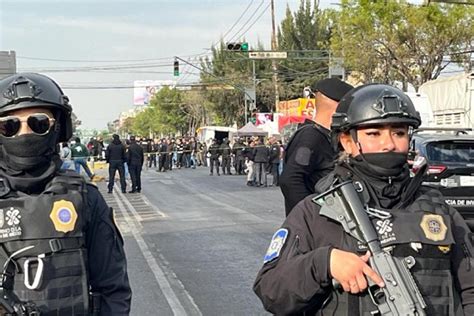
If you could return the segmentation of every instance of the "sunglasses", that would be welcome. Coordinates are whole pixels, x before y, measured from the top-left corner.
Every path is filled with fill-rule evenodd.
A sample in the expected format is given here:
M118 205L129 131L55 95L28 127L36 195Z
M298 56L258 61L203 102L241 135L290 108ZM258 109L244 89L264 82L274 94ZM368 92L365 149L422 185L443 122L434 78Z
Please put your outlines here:
M21 127L22 122L26 122L33 133L40 135L44 135L48 133L54 124L55 118L50 118L47 114L39 113L29 115L27 118L21 118L14 116L0 117L0 135L7 137L13 137L18 134Z

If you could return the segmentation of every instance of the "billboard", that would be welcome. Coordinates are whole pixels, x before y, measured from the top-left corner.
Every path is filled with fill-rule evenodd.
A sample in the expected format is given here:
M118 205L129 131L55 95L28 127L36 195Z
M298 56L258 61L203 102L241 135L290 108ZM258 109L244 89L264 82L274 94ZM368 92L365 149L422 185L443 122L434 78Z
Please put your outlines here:
M305 117L312 118L313 114L316 109L315 104L316 106L316 99L299 98L294 100L284 101L280 101L277 108L277 112L278 112L286 116L300 116Z
M176 84L176 82L171 80L138 80L134 82L134 90L133 105L148 105L150 102L154 94L158 92L163 86L167 86L174 87Z

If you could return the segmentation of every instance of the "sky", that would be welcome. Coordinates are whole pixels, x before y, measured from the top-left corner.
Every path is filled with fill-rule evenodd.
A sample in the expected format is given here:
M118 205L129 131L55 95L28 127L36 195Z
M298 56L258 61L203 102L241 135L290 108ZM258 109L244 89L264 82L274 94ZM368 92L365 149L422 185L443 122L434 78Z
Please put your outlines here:
M118 118L120 112L133 108L133 81L138 80L175 80L172 63L175 55L196 64L199 58L209 53L209 48L224 36L225 41L245 39L253 46L260 40L269 49L271 32L270 0L95 0L0 0L0 51L16 50L18 72L32 71L44 73L57 81L69 97L75 113L82 122L82 128L106 129L107 123ZM274 0L277 26L284 16L287 3L293 11L299 6L299 0ZM192 67L180 65L180 82L195 82L199 77ZM142 68L101 71L83 71L83 67L113 66L139 64ZM337 0L322 0L320 5L328 7ZM85 87L114 87L114 89L76 89Z
M16 50L18 72L40 72L50 76L58 82L69 97L75 113L82 122L81 128L104 130L110 121L119 118L119 113L133 108L133 81L138 80L177 80L173 75L174 56L178 56L192 63L199 64L199 58L209 54L209 49L223 38L225 42L245 39L251 46L261 42L269 49L271 32L270 0L0 0L0 51ZM288 4L293 13L298 7L301 0L274 0L277 26L283 18ZM197 70L181 63L179 83L196 82L199 78ZM337 7L339 0L320 0L320 8ZM116 69L84 71L85 67L107 67ZM97 89L83 89L91 86Z

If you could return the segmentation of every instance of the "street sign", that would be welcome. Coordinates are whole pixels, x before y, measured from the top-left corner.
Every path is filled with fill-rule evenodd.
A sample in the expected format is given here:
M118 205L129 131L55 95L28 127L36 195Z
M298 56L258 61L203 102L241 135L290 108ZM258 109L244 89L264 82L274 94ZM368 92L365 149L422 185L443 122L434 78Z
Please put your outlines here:
M261 52L249 52L249 58L252 59L286 59L287 57L287 52L264 51L263 51L259 51Z

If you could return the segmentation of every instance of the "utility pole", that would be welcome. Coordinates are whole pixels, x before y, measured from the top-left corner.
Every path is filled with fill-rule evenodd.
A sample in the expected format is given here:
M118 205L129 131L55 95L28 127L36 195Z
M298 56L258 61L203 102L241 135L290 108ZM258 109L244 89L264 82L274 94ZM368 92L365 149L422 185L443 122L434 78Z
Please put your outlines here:
M278 77L277 72L277 62L274 58L272 61L273 74L273 78L275 90L275 103L274 110L276 111L279 101ZM276 52L277 48L276 34L275 19L274 4L274 0L271 0L271 4L272 26L272 31L271 46L271 50Z

